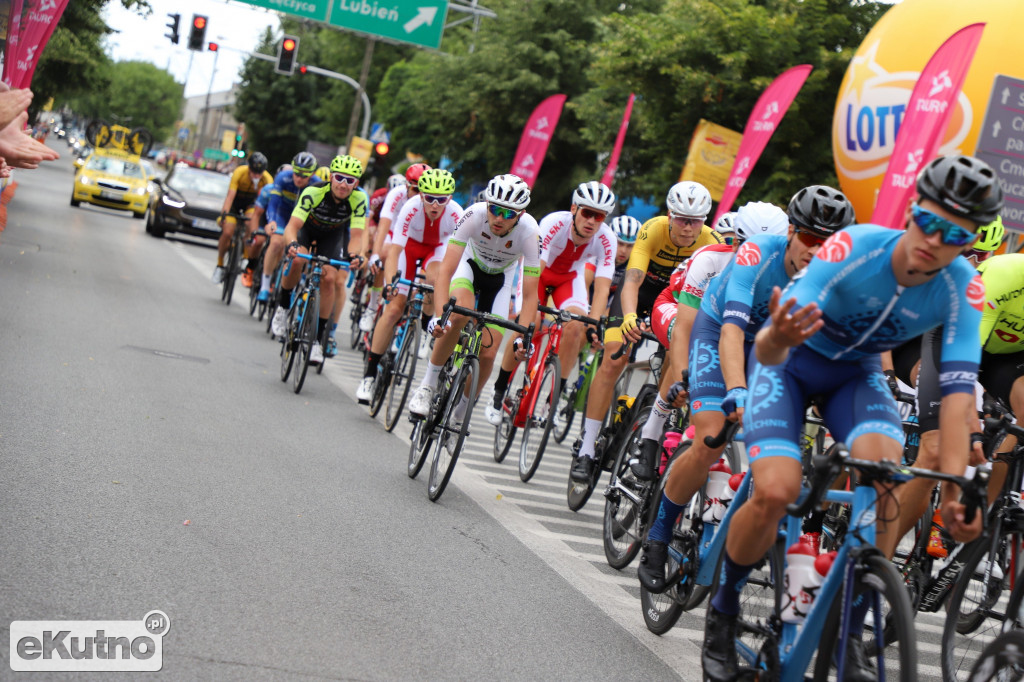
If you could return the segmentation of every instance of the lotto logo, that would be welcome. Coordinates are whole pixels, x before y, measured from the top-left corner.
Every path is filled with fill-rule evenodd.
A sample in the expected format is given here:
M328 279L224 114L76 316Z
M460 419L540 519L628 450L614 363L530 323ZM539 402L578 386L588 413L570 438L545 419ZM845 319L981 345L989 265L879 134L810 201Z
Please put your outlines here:
M852 250L852 239L848 232L838 232L827 239L817 253L817 258L821 259L827 262L836 263L843 261L849 256Z
M966 291L966 297L971 306L977 310L982 312L985 301L985 287L982 279L980 275L975 275L969 284Z
M753 446L749 452L749 458L752 460L759 455L761 450L759 446Z
M742 245L737 254L736 259L737 264L741 266L755 266L759 264L761 260L761 252L759 248L755 243L747 242Z

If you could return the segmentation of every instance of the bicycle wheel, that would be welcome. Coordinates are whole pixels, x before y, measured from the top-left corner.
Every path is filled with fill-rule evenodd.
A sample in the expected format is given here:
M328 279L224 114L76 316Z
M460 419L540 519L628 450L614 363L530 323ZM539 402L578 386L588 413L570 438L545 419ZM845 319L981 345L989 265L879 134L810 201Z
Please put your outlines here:
M994 539L988 532L963 550L963 568L946 605L947 613L942 636L942 667L945 680L968 680L968 672L983 649L1001 631L1001 624L1007 616L1006 602L1000 599L1013 578L1013 571L1021 557L1021 530L1009 520L1003 520Z
M442 424L442 428L446 429L435 443L428 485L428 498L435 503L441 497L450 479L466 436L471 418L474 400L471 398L466 406L461 425L454 433L447 431L449 425L455 423L454 413L467 388L469 397L476 395L479 372L478 358L470 357L465 360L450 390ZM450 453L445 442L452 438L456 438Z
M630 564L640 551L646 528L644 511L655 488L655 482L639 481L633 474L629 464L630 459L638 455L640 450L642 427L649 417L653 407L647 405L640 408L629 427L630 433L619 452L613 467L613 480L618 484L610 486L606 492L602 531L604 550L608 564L619 571Z
M393 378L393 371L394 355L389 348L382 357L379 367L377 377L373 385L373 391L370 399L369 410L371 418L375 418L383 407L387 390Z
M297 328L298 310L299 306L296 304L289 309L286 322L284 335L281 341L282 345L281 354L281 382L287 381L294 364L295 356Z
M414 376L417 362L420 337L420 321L416 319L410 319L407 324L401 347L394 362L390 383L387 391L385 417L385 429L389 432L394 429L403 411Z
M430 441L429 434L430 430L426 426L425 420L421 419L414 419L413 424L407 470L408 477L415 479L422 468L430 451L429 445Z
M261 276L263 269L263 260L265 249L262 249L254 264L250 263L253 273L252 281L249 290L249 313L252 317L260 305L258 298L259 292L261 288Z
M566 381L564 391L560 394L557 406L558 422L553 431L554 440L561 445L571 429L576 412L575 405L581 381L579 363L577 362Z
M493 457L496 463L503 462L514 441L518 429L514 423L520 409L520 404L526 392L526 367L524 363L517 363L510 380L501 404L502 417L501 424L496 427L493 448Z
M554 416L559 396L560 366L558 357L552 354L548 357L539 383L535 391L530 391L534 396L534 405L524 424L519 459L519 475L522 482L528 482L534 475L541 461L552 429ZM531 441L531 437L535 440L540 437L535 446Z
M969 678L970 682L1020 682L1024 677L1024 631L1018 630L1010 630L1002 634L986 647L972 670Z
M865 622L864 641L866 650L877 651L878 645L871 634L876 630L874 623L880 620L886 622L885 631L891 629L895 637L892 643L884 642L883 653L886 679L908 682L917 680L917 649L914 628L914 613L904 584L898 572L891 562L881 555L866 556L863 566L855 578L854 599L877 595L880 612L876 614L875 607L870 607ZM842 600L841 593L832 603L824 626L814 666L814 681L819 682L836 679L834 660L838 648ZM844 570L844 566L834 566L832 570ZM872 658L876 665L878 659Z
M296 394L300 393L309 367L311 349L317 338L316 332L319 315L319 293L316 289L309 292L302 311L300 328L296 338L296 354L297 364L293 378L293 387Z
M243 247L242 240L240 236L240 230L244 230L243 226L237 223L235 224L235 232L230 245L228 255L228 261L223 282L222 299L226 305L230 305L236 280L240 270Z
M328 322L319 338L319 342L324 355L323 361L316 365L316 374L322 374L325 365L328 358L327 353L329 334L329 328L330 324Z
M752 570L740 593L740 616L738 626L738 642L742 648L752 652L762 653L762 657L774 656L774 652L768 651L765 647L770 643L775 644L778 640L772 636L772 619L781 612L786 601L784 590L784 568L785 548L784 541L779 539L771 547L765 557L760 560ZM719 584L716 582L706 590L713 596L717 590ZM721 574L724 555L719 558L716 576Z
M362 298L364 280L360 276L354 286L351 299L353 304L352 310L350 312L350 347L354 350L358 348L362 334L359 323L365 308L365 304Z

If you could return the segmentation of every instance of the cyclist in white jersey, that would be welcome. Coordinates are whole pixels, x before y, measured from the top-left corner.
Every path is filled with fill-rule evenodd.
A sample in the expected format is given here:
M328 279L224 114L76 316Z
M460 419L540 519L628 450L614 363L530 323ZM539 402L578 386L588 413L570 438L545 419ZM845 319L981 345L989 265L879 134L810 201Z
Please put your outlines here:
M487 202L474 204L465 211L449 241L435 287L435 299L440 306L453 293L459 306L485 311L508 318L514 274L520 257L524 262L524 303L519 323L528 327L537 317L537 288L540 268L539 251L539 231L535 218L524 212L530 201L530 187L518 176L507 174L494 177L487 186ZM439 306L427 329L436 340L421 384L410 401L410 412L415 416L424 417L429 410L441 369L454 350L466 317L451 314L445 327L439 326L437 314L442 312ZM501 342L502 330L487 327L480 359L480 387L485 385ZM464 413L470 397L464 395L454 415L457 419ZM527 353L520 338L516 344L518 358L525 359Z

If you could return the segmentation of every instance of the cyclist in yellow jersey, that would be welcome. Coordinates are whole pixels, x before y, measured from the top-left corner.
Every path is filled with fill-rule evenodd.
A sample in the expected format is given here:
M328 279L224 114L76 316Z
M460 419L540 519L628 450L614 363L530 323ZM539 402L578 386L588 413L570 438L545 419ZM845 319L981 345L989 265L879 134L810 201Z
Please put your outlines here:
M214 283L222 282L225 274L224 259L234 234L237 218L228 214L242 215L254 204L262 188L273 183L273 178L267 170L268 164L267 158L261 152L256 152L251 155L248 165L240 166L232 173L229 189L225 198L220 216L217 221L222 231L218 243L217 265L211 278ZM252 258L250 245L246 244L245 258Z
M643 225L629 259L623 284L613 302L604 339L605 351L597 372L590 386L582 438L572 466L571 477L575 482L587 482L591 477L595 463L595 443L604 417L611 403L614 386L629 361L628 353L617 359L611 359L624 341L639 342L642 331L639 320L649 315L659 293L669 285L673 270L697 250L706 245L723 243L724 239L704 222L713 205L710 193L703 185L689 180L673 185L667 196L668 215L652 218ZM673 382L679 378L668 366L663 372L663 381Z

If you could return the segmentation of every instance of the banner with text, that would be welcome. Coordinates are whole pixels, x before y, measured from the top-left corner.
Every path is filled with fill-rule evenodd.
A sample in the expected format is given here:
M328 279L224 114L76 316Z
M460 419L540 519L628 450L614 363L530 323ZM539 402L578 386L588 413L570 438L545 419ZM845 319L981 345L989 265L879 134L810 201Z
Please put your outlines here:
M600 182L611 189L626 134L635 98L635 94L631 93L628 99L623 118L608 164Z
M537 106L528 120L521 137L511 168L510 172L520 177L532 188L538 176L548 147L555 130L567 96L563 94L549 96Z
M12 0L8 16L8 21L7 40L4 47L4 62L2 79L5 84L10 85L18 47L21 21L24 5L24 0Z
M737 153L736 161L733 165L720 203L712 224L716 224L721 215L729 211L765 147L812 70L812 65L805 64L790 68L775 79L762 94L755 105L744 129L743 138Z
M706 120L701 119L695 128L686 159L679 181L693 181L698 182L707 187L714 201L721 201L730 171L733 166L743 137L741 133Z
M38 61L61 17L69 0L24 0L22 14L16 15L12 5L10 37L5 55L4 82L14 88L29 88ZM15 34L15 22L17 18L18 26Z
M976 23L960 29L942 44L929 60L913 88L907 109L895 140L892 154L879 192L871 219L872 223L898 229L904 228L907 201L915 194L916 175L919 169L936 155L941 141L941 137L947 126L984 29L985 23Z

